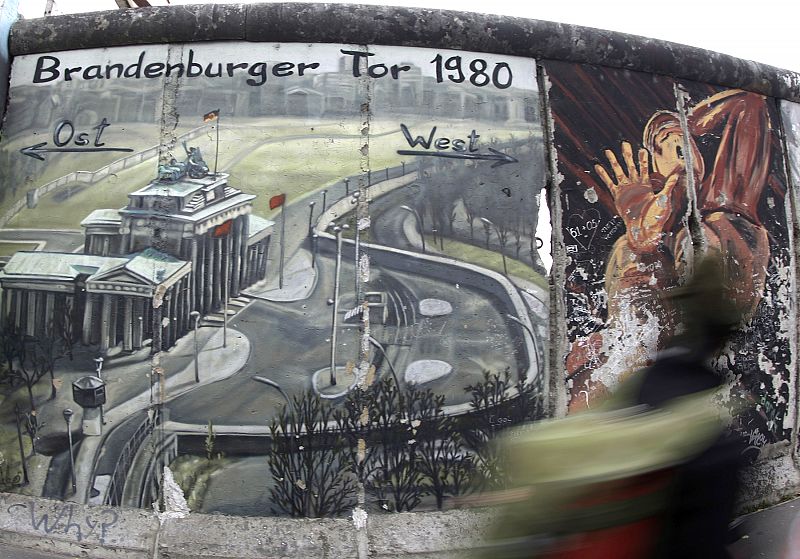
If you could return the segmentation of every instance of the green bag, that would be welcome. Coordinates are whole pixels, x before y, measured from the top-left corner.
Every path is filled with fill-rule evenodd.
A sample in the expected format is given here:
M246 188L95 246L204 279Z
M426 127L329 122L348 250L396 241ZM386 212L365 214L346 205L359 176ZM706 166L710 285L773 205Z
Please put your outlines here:
M669 495L668 486L652 484L662 489L650 491L624 491L626 481L634 481L650 474L665 472L697 455L712 444L724 427L720 408L712 402L718 390L694 394L672 400L661 408L654 410L641 406L614 408L628 399L626 394L636 382L621 388L602 409L577 413L563 419L541 421L510 430L497 440L505 461L509 491L517 499L502 506L489 534L489 545L481 555L487 557L534 557L535 542L565 534L599 530L653 516L666 509Z

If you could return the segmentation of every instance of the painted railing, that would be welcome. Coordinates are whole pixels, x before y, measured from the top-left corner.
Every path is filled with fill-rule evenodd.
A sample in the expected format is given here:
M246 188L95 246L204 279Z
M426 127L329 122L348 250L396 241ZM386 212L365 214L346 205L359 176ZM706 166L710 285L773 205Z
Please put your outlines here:
M124 487L135 458L141 447L161 421L161 415L157 408L153 408L152 415L148 413L145 419L139 426L124 446L116 462L104 499L104 504L114 506L122 506Z
M0 227L4 227L27 206L29 199L36 200L64 186L71 184L94 184L114 174L137 165L147 160L158 156L160 146L154 146L117 160L94 171L75 171L40 186L26 193L25 197L15 202L0 218ZM210 126L206 124L191 130L179 136L177 142L189 140L199 136Z

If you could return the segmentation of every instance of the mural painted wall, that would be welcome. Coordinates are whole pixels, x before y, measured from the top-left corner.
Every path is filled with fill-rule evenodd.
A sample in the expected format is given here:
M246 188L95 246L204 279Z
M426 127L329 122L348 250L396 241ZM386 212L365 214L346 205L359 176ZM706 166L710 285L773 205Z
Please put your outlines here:
M689 274L696 253L720 253L747 325L727 346L715 365L731 383L730 404L749 410L737 419L755 454L765 444L790 439L794 416L791 407L794 397L792 335L792 265L787 214L789 205L780 131L780 118L775 100L744 91L723 89L646 74L562 63L547 63L560 185L563 238L567 260L565 293L568 345L564 368L571 385L570 410L590 406L630 373L645 365L676 330L676 316L667 296Z
M680 327L666 295L682 283L702 252L720 252L748 321L714 364L730 381L729 404L754 456L795 436L794 306L789 177L798 177L796 106L752 93L601 67L458 51L384 46L226 42L111 48L19 56L14 63L0 153L0 353L0 489L51 498L147 508L163 498L194 511L249 515L325 516L349 513L355 507L372 512L437 509L454 496L502 485L503 472L490 440L510 425L541 418L565 394L570 412L593 406L650 359ZM549 333L553 255L566 322ZM552 185L554 256L545 183ZM552 141L545 141L542 121L552 124Z
M549 219L542 197L545 161L535 63L528 59L430 49L322 44L211 43L72 51L17 57L13 67L9 109L0 146L4 189L0 190L3 377L2 415L3 489L55 498L149 508L158 495L180 486L192 510L250 515L323 515L349 512L356 503L370 511L442 508L444 499L499 482L495 458L484 443L503 427L541 416L547 371ZM164 465L170 465L172 481L161 481Z

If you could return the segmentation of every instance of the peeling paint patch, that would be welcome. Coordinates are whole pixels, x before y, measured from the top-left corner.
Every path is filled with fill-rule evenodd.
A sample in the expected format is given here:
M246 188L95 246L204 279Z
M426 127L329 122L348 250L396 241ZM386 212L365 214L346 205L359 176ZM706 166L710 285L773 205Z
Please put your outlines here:
M163 510L160 510L156 501L153 506L157 516L162 524L169 519L175 519L186 518L190 512L188 505L182 490L175 481L173 474L169 467L165 465L163 469L162 487L163 499Z
M368 515L366 511L362 508L358 507L353 510L351 517L356 530L362 530L366 528Z

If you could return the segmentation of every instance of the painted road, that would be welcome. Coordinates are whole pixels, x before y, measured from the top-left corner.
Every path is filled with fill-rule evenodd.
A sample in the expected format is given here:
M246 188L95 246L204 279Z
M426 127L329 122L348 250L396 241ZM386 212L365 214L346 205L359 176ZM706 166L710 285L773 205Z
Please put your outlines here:
M391 311L396 315L388 326L373 325L372 334L388 351L398 372L402 372L412 361L420 359L441 359L453 365L455 373L425 386L446 395L448 404L462 403L470 400L463 387L481 380L483 370L500 371L509 366L514 379L521 366L517 363L516 328L503 317L504 310L501 303L488 294L460 285L387 270L373 269L371 289L383 286L397 301ZM251 339L253 349L250 359L241 372L228 379L199 388L169 403L171 421L206 425L208 419L219 425L266 425L285 402L276 390L252 381L250 377L256 374L267 377L281 385L289 395L299 394L310 388L311 374L329 365L331 312L325 301L333 294L333 262L329 257L318 258L320 277L310 299L291 303L254 302L231 321L231 325ZM342 325L337 352L339 365L356 358L358 347L357 326ZM420 317L417 302L428 297L448 301L453 307L452 315L441 317ZM341 284L352 292L343 296L342 310L349 308L346 300L352 301L353 280L352 266L345 266ZM388 366L383 365L378 373L389 374Z
M74 252L84 246L84 232L81 230L55 230L33 229L0 229L0 242L6 242L11 241L24 242L45 243L41 250L49 252Z

